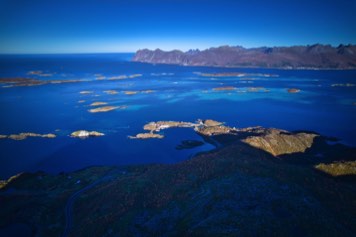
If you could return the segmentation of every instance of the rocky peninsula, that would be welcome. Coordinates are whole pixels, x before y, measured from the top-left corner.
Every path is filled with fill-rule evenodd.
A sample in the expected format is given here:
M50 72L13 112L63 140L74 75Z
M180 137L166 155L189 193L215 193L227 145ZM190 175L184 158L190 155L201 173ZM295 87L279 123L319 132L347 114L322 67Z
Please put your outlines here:
M166 121L160 121L156 122L151 122L147 124L144 125L143 129L147 131L149 131L149 133L140 133L134 136L127 136L131 139L141 139L160 138L158 139L164 138L164 135L159 134L155 133L165 129L172 128L184 127L186 128L193 127L197 126L197 124L188 122Z
M244 129L243 132L249 134L255 134L249 136L241 141L250 145L254 147L265 151L269 153L274 156L277 156L285 154L289 154L299 152L303 152L312 146L314 139L319 135L312 133L303 133L305 132L297 133L291 133L287 131L273 128L268 129L262 128L251 128L249 129Z
M328 164L322 163L315 166L315 168L319 170L335 177L338 177L352 175L356 175L356 161L338 161Z
M144 125L143 129L146 130L153 132L158 132L164 129L182 127L194 127L198 125L195 123L186 122L178 121L158 121L156 122L151 122L145 125Z
M307 133L303 132L293 133L284 130L272 128L253 127L247 128L238 128L226 126L221 122L209 119L205 120L197 120L195 123L179 121L165 121L151 122L143 126L144 130L151 131L148 133L140 133L135 136L129 136L129 138L134 139L162 138L165 136L156 132L171 128L193 128L195 132L203 137L206 141L210 142L214 145L221 144L225 145L238 141L247 144L252 147L262 150L276 157L282 155L301 152L302 153L313 145L314 139L319 136L314 133Z

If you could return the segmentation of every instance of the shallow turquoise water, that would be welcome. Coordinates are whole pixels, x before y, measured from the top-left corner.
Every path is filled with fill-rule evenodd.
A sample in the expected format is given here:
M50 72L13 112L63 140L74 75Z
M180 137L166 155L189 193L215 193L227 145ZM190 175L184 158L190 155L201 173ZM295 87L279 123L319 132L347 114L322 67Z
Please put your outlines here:
M289 130L312 130L324 135L339 137L343 143L355 146L356 96L356 87L332 87L336 83L356 83L356 71L309 71L250 69L232 69L201 67L185 67L166 65L153 65L129 62L131 54L105 54L83 55L0 56L0 77L27 77L42 80L65 80L78 79L84 82L22 87L1 87L6 85L0 83L0 134L11 134L23 132L46 133L54 133L59 136L55 139L31 138L21 141L0 139L0 178L5 178L18 172L42 170L50 172L70 171L93 165L116 165L150 163L174 163L188 158L200 151L210 150L214 147L208 144L190 150L176 150L175 147L183 140L191 139L204 141L190 129L174 129L163 131L165 138L161 140L131 140L126 137L141 132L144 124L151 121L164 120L194 121L209 118L225 122L231 126L241 127L261 125L267 127L276 127ZM89 113L90 103L99 101L115 106L127 105L127 109L120 109L104 113ZM93 130L105 133L104 137L81 140L68 137L69 133L80 129ZM198 73L215 73L218 72L241 72L247 75L240 77L203 77ZM111 80L108 78L142 73L142 76L131 79ZM230 86L238 88L232 91L217 91L212 88ZM287 92L287 88L300 88L301 92L293 94ZM104 90L116 90L119 94L112 95L105 93ZM251 87L262 87L268 90L251 91ZM42 75L29 74L29 71L42 71ZM134 95L127 95L124 91L139 91ZM90 94L80 94L79 91L94 91ZM272 74L277 76L269 77L258 74ZM146 90L155 90L151 93L142 93ZM77 102L84 99L83 103Z

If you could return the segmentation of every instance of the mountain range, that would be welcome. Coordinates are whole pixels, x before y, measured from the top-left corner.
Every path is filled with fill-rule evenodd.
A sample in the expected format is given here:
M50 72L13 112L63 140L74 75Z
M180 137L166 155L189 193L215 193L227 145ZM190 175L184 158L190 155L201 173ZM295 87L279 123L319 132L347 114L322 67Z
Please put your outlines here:
M179 50L165 51L159 49L153 50L145 49L137 51L132 60L136 62L159 64L170 64L188 66L203 66L226 67L272 68L291 69L356 69L356 45L346 45L340 44L337 48L330 45L314 44L315 45L283 47L270 47L246 48L239 46L225 46L215 47L204 50L191 50L184 52Z

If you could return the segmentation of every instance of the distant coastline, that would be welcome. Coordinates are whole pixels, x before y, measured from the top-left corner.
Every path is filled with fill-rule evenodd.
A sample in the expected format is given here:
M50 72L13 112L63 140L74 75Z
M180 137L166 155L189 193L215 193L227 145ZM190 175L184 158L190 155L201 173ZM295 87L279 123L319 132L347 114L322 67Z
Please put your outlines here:
M186 66L204 66L215 67L238 68L264 68L292 70L356 70L356 45L340 45L336 47L329 45L314 44L314 45L283 47L274 47L246 48L239 46L223 46L215 48L211 48L204 50L191 50L184 52L179 50L165 51L159 49L153 50L146 49L138 50L131 61L154 64L166 64Z

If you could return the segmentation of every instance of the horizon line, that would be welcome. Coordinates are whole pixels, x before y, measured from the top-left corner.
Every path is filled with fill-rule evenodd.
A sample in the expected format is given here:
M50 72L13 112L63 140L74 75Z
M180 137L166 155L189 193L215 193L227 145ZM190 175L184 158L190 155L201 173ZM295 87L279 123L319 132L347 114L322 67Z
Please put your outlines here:
M201 49L197 48L194 49L193 47L187 50L178 49L178 47L173 49L151 48L140 48L134 51L114 51L110 52L106 51L98 51L76 52L14 52L0 53L1 56L12 55L58 55L81 54L122 54L126 53L129 54L134 54L138 51L143 50L152 50L150 51L160 50L168 52L170 51L174 51L179 50L177 51L187 52L191 50L197 50L202 51L214 48L229 47L240 47L246 49L270 48L276 48L281 47L285 48L294 47L307 47L311 46L316 45L330 46L335 48L343 45L344 46L355 46L356 44L350 43L343 43L335 44L325 43L327 44L321 43L314 43L312 44L295 44L287 46L285 45L275 46L277 45L271 46L263 46L247 47L240 45L234 45L224 44L226 45L213 46L206 48Z
M44 53L38 52L32 52L14 53L1 53L0 51L0 56L15 55L61 55L78 54L134 54L137 52L124 52L126 51L118 52L98 52L92 51L94 52L42 52Z

